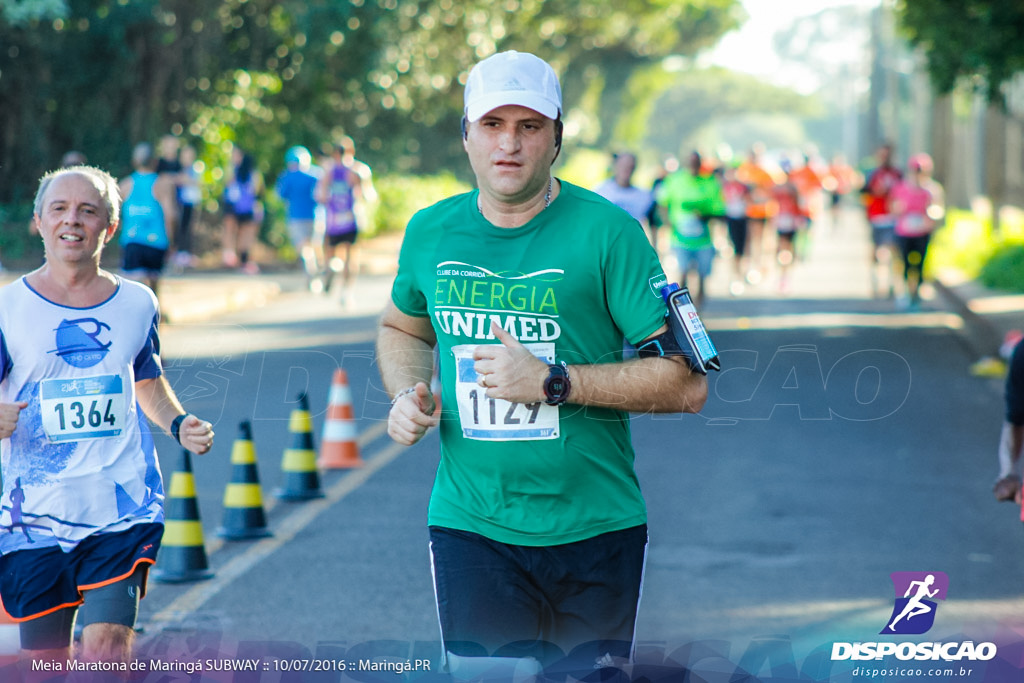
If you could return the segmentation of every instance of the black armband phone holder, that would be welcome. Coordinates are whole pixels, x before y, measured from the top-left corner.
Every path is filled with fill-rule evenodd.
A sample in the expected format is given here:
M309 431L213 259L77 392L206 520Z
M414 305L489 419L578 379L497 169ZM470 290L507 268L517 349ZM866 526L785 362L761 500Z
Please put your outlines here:
M660 335L647 340L636 347L639 357L649 357L681 356L685 358L692 371L707 375L708 368L719 371L721 367L717 351L696 311L687 289L672 283L662 288L661 292L667 307L666 317L669 329Z

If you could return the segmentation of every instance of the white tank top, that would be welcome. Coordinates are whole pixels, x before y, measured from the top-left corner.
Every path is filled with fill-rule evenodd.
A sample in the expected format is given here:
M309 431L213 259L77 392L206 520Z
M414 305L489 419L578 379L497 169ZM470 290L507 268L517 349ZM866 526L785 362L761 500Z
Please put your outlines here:
M101 304L87 308L69 308L45 299L22 278L0 289L0 402L28 402L11 437L0 442L3 485L0 515L0 553L58 545L68 551L89 534L124 530L137 523L163 521L163 485L149 425L136 400L135 381L162 375L157 332L158 307L154 294L143 285L119 278L116 292Z

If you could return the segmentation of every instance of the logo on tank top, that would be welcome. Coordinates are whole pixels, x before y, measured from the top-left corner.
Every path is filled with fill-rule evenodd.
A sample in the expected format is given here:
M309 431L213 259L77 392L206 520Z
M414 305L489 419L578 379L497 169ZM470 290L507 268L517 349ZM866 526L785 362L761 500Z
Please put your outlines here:
M73 320L63 320L55 331L56 348L49 353L55 353L67 363L75 368L88 368L96 365L102 361L108 353L112 342L104 342L99 338L106 332L111 330L110 326L93 318L81 318Z

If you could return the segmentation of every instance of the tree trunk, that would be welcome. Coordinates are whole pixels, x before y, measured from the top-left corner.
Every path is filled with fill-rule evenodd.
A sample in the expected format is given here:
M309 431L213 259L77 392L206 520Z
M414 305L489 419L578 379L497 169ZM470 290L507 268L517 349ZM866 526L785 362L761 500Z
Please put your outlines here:
M997 105L989 104L986 111L985 122L984 149L984 172L985 186L984 190L991 203L993 232L997 235L1000 229L1000 209L1005 203L1006 167L1006 118L1001 108Z
M932 98L931 129L931 138L929 146L934 164L933 174L935 179L946 188L948 198L952 194L953 188L949 186L952 163L953 115L952 95L946 94Z

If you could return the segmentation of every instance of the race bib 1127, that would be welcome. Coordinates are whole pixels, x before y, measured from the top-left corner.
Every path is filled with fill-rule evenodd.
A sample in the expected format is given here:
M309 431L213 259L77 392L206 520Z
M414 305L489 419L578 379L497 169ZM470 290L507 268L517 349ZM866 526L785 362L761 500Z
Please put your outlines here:
M456 369L455 390L461 427L465 438L497 441L559 439L559 412L557 406L550 406L542 402L523 404L486 396L486 389L478 384L479 376L474 368L473 352L477 345L466 345L452 346ZM554 363L554 343L537 343L525 345L535 356L546 363Z

